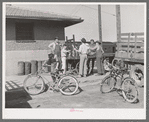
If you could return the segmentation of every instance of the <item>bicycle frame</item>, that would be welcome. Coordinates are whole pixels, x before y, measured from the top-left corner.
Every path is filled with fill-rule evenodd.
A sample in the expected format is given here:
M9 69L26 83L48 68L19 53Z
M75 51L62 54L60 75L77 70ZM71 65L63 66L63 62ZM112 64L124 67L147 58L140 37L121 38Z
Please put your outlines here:
M110 69L111 67L110 74L110 75L116 79L116 78L120 78L121 80L121 85L123 83L124 79L123 75L124 77L124 74L128 74L128 69L121 69L116 67L112 65L108 62L106 62L108 65Z
M129 76L125 77L124 78L124 74L128 74L129 72L129 70L127 68L123 67L118 67L114 66L107 62L106 62L111 70L110 69L110 74L104 79L103 80L101 84L101 92L103 93L107 93L112 91L113 89L117 91L119 95L120 94L121 95L122 94L125 100L127 100L129 102L133 102L137 99L138 93L135 81L130 77L130 73ZM120 78L121 83L120 84L119 88L117 87L115 87L117 83L117 78ZM109 90L103 91L103 87L106 87L106 86L109 87ZM114 83L113 81L112 86L111 88L110 81L111 83L111 78L114 78ZM131 94L132 91L136 91L134 93L136 94ZM106 80L108 79L109 79L107 83ZM103 84L105 83L105 86ZM133 85L133 90L132 88Z
M47 62L45 61L40 70L39 70L33 75L37 75L41 77L49 83L46 83L50 86L51 86L50 83L51 83L50 80L49 80L42 75L44 73L46 73L45 70L46 67L50 67L51 65L44 64ZM57 72L52 73L48 73L48 76L51 76L53 81L51 82L55 85L58 83L56 82L58 78L59 79L62 75L60 73L60 71Z

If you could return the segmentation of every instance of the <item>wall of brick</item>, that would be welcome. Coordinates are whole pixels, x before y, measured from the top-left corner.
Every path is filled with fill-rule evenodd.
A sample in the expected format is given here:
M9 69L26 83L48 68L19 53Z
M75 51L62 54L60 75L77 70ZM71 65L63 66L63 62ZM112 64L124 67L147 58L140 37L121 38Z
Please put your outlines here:
M6 67L5 65L6 69L6 75L17 75L18 73L18 63L19 61L23 61L26 62L24 61L38 60L36 61L43 60L47 60L48 58L48 51L46 50L31 50L27 51L6 51Z
M19 61L23 61L26 62L24 61L39 60L47 60L48 58L48 56L49 50L48 45L52 42L54 41L41 41L39 40L35 42L37 43L16 43L15 39L14 41L6 41L6 67L5 65L6 69L6 75L17 75L18 71L18 63ZM64 43L64 40L59 41L62 43Z
M6 41L6 51L10 51L25 50L48 50L48 45L54 41L55 40L36 40L35 42L29 43L18 43L14 40L10 40L12 41ZM65 40L60 40L60 43L64 43Z
M35 20L11 19L6 19L6 55L6 65L5 67L6 71L6 75L17 75L18 71L18 63L19 61L23 61L40 60L47 60L48 58L48 46L52 41L53 43L55 36L59 37L60 42L63 43L64 43L65 38L64 31L64 27L60 22L48 21ZM24 43L18 43L16 40L15 23L17 22L33 22L34 24L34 42Z
M59 37L60 40L64 40L65 39L64 26L65 25L63 25L59 22L50 21L38 20L34 20L18 19L6 19L6 40L8 41L12 40L16 40L16 36L15 23L18 22L33 22L34 26L33 30L34 32L34 40L53 40L56 36Z

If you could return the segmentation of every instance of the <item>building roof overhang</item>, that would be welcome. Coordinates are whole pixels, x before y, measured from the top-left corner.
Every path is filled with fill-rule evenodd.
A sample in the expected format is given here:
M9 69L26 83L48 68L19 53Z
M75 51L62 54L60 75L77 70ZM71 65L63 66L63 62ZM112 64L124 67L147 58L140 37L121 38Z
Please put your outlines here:
M6 18L9 19L9 18L16 19L24 19L39 20L53 21L57 22L61 22L62 25L63 23L65 27L73 25L84 21L84 20L79 17L69 16L65 15L55 14L47 12L46 13L39 11L35 11L24 9L14 7L10 6L6 6Z

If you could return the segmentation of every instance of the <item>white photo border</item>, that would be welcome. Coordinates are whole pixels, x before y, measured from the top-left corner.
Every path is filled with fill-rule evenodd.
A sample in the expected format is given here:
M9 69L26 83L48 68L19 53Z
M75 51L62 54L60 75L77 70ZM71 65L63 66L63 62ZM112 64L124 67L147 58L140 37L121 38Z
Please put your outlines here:
M2 70L3 80L2 103L2 118L5 119L77 119L122 119L134 119L138 120L142 119L146 119L146 87L144 87L144 108L142 109L89 109L85 108L79 109L81 108L76 108L77 110L81 110L84 112L70 112L70 109L72 108L64 109L11 109L6 109L5 106L5 83L5 59L6 59L5 55L5 51L6 43L5 45L6 37L6 27L5 10L6 4L14 4L12 3L19 4L50 4L50 5L54 4L60 5L73 4L77 5L78 4L82 4L95 5L99 4L104 5L113 5L117 4L124 5L144 5L145 12L145 16L144 21L145 19L144 33L145 35L143 36L146 37L146 27L147 27L146 22L146 15L147 11L146 4L145 2L139 3L131 3L127 2L125 3L111 2L107 3L101 2L90 3L84 2L75 3L75 2L70 3L64 2L66 3L55 2L49 3L51 2L43 2L45 3L37 2L3 2L2 7L2 37L3 43L2 47L3 51L2 52L3 58L2 63L3 68ZM146 77L146 40L147 42L146 38L145 37L144 45L145 52L144 55L144 74ZM145 82L144 86L146 86L146 82L147 80L145 77Z

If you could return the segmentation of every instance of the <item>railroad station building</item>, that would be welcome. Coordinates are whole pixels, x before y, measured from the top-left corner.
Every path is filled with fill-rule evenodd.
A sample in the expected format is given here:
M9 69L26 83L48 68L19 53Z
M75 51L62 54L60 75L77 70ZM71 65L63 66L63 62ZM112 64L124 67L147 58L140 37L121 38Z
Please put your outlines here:
M60 42L64 42L65 40L65 27L67 27L84 21L80 17L76 17L64 15L55 14L51 13L47 13L39 11L35 11L24 9L19 8L12 6L6 6L6 44L5 42L6 48L5 47L6 53L6 75L13 75L17 74L17 66L19 61L23 61L40 60L46 60L48 57L48 45L52 42L53 42L55 37L59 38Z

